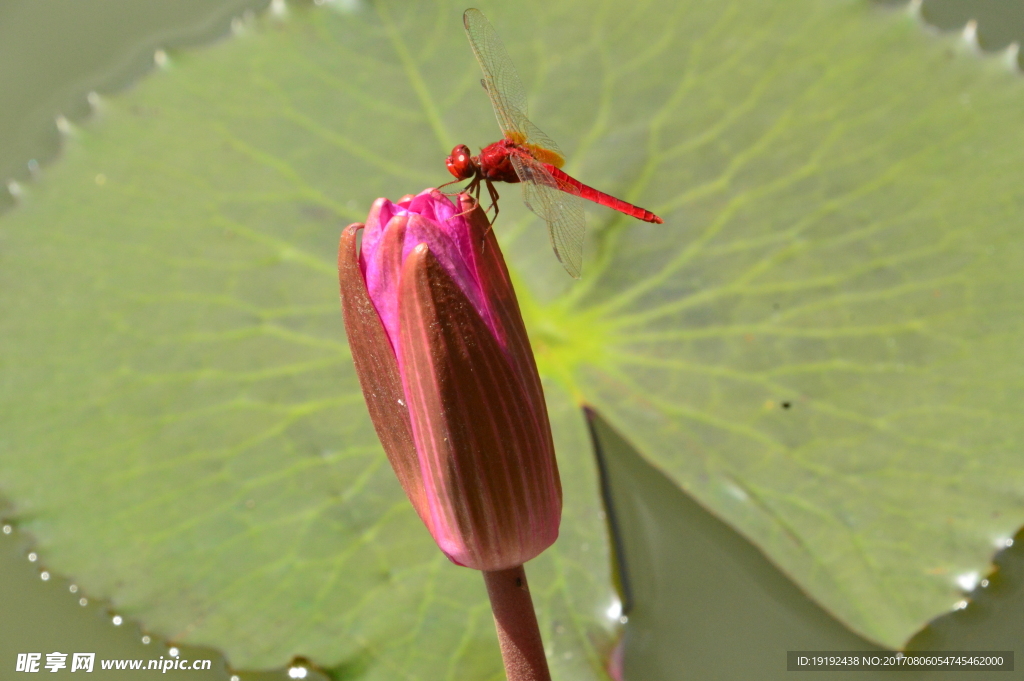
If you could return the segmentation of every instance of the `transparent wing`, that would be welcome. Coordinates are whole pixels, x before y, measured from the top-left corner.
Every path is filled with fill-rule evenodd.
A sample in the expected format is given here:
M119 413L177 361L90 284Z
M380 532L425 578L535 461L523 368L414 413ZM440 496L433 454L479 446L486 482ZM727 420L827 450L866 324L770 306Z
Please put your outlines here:
M581 275L585 230L585 219L582 201L577 188L559 183L538 161L517 155L509 155L521 183L523 199L529 209L547 222L551 244L556 256L570 275L576 279Z
M565 161L565 156L557 144L528 119L523 119L523 130L525 134L525 144L537 158L543 162L549 163L561 169Z
M506 137L518 143L524 143L530 135L530 125L527 116L527 99L526 92L513 63L496 31L480 10L470 8L464 12L464 27L472 49L484 75L483 84L487 92L500 127Z
M542 161L560 168L565 156L555 143L528 119L526 91L510 58L494 28L478 9L468 9L464 14L464 24L468 39L484 75L483 84L487 92L500 127L506 138L529 149L535 158L513 154L509 156L521 181L524 203L547 223L552 247L557 257L572 277L579 278L581 272L585 227L583 206L576 187L559 183L543 166Z

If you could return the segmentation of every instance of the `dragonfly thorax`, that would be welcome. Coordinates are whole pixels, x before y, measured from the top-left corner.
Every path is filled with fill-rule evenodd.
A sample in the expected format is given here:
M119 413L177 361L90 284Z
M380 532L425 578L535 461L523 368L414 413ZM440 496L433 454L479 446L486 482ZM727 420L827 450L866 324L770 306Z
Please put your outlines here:
M473 159L479 168L482 175L485 179L494 182L519 183L520 179L511 160L512 155L525 156L526 152L517 144L507 139L502 139L483 148L478 156Z

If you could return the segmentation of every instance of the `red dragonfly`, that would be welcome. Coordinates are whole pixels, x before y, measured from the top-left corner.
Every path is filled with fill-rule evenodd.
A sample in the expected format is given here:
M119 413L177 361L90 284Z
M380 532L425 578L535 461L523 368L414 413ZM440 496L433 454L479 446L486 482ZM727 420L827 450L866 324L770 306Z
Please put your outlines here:
M560 169L565 159L558 146L528 119L526 91L496 31L478 9L468 9L464 14L464 25L470 44L485 76L481 82L488 94L504 138L482 149L478 156L471 156L467 145L457 145L446 160L449 171L459 180L472 180L465 190L479 198L481 185L485 183L497 216L498 193L492 183L499 181L521 184L524 202L530 210L546 221L552 246L557 257L572 277L579 278L581 272L585 226L582 199L586 199L644 221L661 224L663 220L651 212L585 185Z

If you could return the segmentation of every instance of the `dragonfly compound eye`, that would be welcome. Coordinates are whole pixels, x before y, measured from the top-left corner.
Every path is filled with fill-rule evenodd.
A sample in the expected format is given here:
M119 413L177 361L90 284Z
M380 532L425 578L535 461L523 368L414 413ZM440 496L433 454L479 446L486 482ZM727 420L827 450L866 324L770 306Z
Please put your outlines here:
M447 167L451 174L460 180L468 179L475 174L474 164L471 158L469 148L465 145L459 145L454 147L450 155L446 160Z

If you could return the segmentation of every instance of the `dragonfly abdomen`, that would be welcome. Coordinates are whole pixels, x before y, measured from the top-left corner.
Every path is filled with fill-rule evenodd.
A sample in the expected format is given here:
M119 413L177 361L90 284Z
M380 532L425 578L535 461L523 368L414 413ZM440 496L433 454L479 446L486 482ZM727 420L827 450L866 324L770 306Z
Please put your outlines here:
M663 220L652 212L595 189L570 176L560 169L545 162L544 167L558 182L575 188L581 197L646 222L662 224Z

